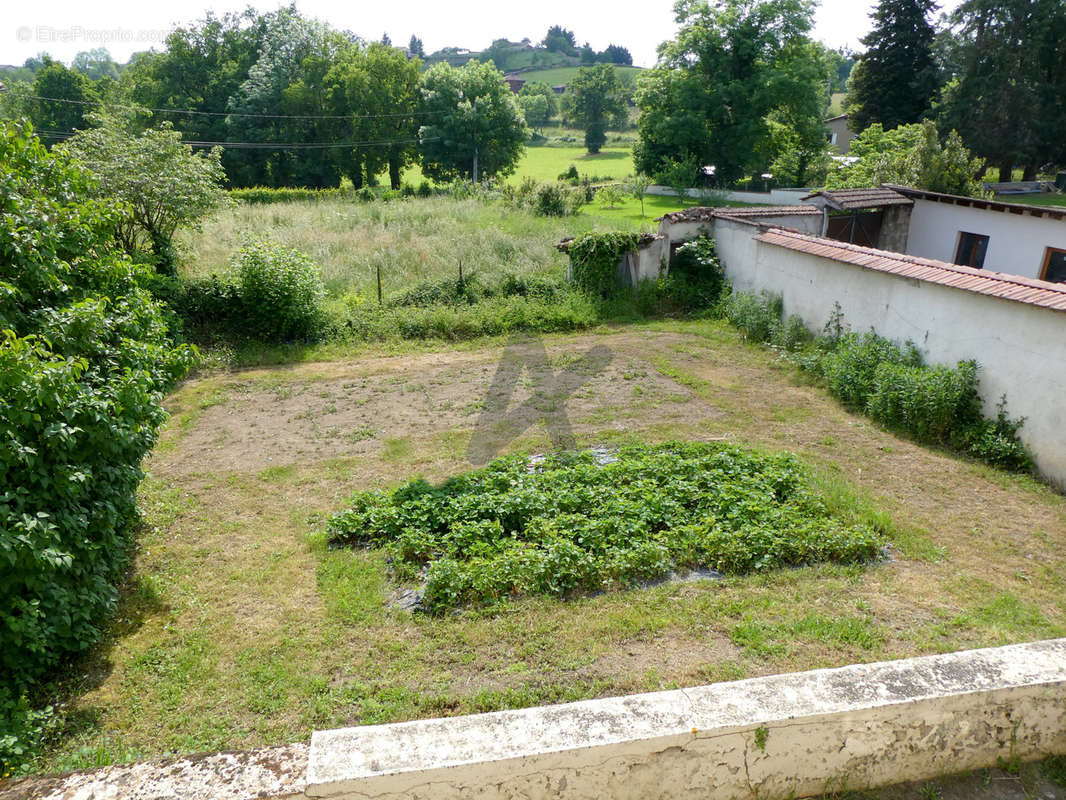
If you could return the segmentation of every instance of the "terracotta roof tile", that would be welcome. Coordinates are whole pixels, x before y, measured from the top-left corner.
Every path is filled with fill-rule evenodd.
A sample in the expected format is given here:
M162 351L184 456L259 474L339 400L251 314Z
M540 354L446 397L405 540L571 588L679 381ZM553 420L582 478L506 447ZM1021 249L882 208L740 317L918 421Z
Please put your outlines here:
M872 208L877 208L893 205L912 205L914 201L891 188L885 187L826 190L813 193L801 199L805 201L822 197L830 207L840 210L854 210Z
M1066 284L1050 282L986 270L980 270L939 261L849 244L775 227L757 236L757 241L878 271L1060 311L1066 311Z
M792 206L710 207L694 207L666 214L656 221L666 220L671 223L710 221L715 218L724 217L747 219L766 217L793 216L808 216L822 213L816 208L809 205L790 205Z

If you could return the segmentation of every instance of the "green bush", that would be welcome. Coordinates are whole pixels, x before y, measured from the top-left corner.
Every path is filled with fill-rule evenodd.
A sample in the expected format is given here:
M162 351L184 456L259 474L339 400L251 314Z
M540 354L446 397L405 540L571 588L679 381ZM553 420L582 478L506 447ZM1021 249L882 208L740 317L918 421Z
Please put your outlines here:
M841 334L835 348L821 358L820 367L831 393L850 408L866 411L871 396L875 390L877 369L883 364L918 367L922 364L921 355L910 341L903 348L871 331L863 334L848 332Z
M657 446L636 445L622 448L605 464L590 452L551 453L533 465L525 455L508 456L434 486L419 478L391 492L359 492L352 497L352 508L332 517L327 528L332 543L385 548L398 578L409 581L426 572L422 607L433 613L468 604L491 605L526 593L566 596L663 578L675 569L712 568L733 574L828 561L866 562L879 556L882 534L867 525L837 516L811 488L805 467L790 454L753 452L718 443L670 443Z
M782 301L780 297L763 292L762 296L740 292L734 292L724 300L724 314L731 323L741 330L747 340L759 343L769 343L780 329L782 312Z
M874 373L872 391L867 402L867 410L872 418L885 425L906 431L922 442L947 443L955 430L968 427L981 419L981 409L977 391L976 365L973 361L959 362L956 369L940 366L919 366L887 362L879 364Z
M152 447L165 414L160 404L162 396L190 367L195 352L172 345L162 309L141 286L151 279L145 268L134 265L114 247L114 233L124 211L116 204L90 199L89 177L78 167L47 152L26 126L1 124L0 135L0 341L0 598L0 760L16 761L27 734L39 727L21 699L26 689L68 654L83 651L99 638L101 621L112 608L132 545L141 461Z
M614 293L618 287L617 274L618 264L625 253L636 250L639 240L639 234L630 232L608 232L604 233L587 233L574 239L569 245L569 255L572 279L579 288L597 297L605 297Z
M559 182L539 182L528 176L517 185L505 185L502 191L502 197L505 203L513 208L526 209L535 215L561 217L575 214L584 202L584 192L574 190Z
M261 204L295 202L309 202L327 200L349 200L354 199L354 194L351 190L339 189L282 188L260 187L250 187L230 190L229 195L231 199L247 204Z
M322 305L325 292L317 266L303 253L264 240L243 246L235 257L232 267L233 290L238 301L232 323L251 337L272 342L317 339L322 333L327 322Z
M598 323L599 315L595 306L582 293L564 290L552 298L516 295L494 295L469 303L428 303L423 305L415 301L403 305L390 303L380 306L375 303L361 303L350 309L346 324L347 335L360 340L417 339L431 338L454 341L521 331L532 332L564 332L588 328Z

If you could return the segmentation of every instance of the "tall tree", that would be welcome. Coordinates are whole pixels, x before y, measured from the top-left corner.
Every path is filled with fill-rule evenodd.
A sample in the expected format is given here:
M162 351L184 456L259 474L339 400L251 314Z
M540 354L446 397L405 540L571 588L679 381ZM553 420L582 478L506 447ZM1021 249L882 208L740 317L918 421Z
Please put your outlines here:
M618 65L632 65L632 56L627 48L610 43L606 49L597 55L597 61L601 63L606 63Z
M425 54L422 40L413 33L408 46L408 50L411 56L420 58L424 58Z
M558 25L553 25L549 29L542 43L545 48L551 52L558 52L571 56L576 55L577 52L575 36L573 32Z
M84 75L68 68L61 63L49 59L47 64L38 72L34 80L32 94L36 97L29 104L30 118L35 128L43 134L47 140L53 140L59 136L90 127L86 116L94 110L93 105L99 98L92 81Z
M121 76L122 86L133 101L145 107L201 112L196 114L156 112L151 120L155 124L168 120L190 141L225 141L229 132L225 116L228 100L237 90L258 58L263 38L278 14L261 15L250 9L244 12L217 17L210 13L203 19L189 26L177 28L168 35L163 52L137 53ZM248 154L244 151L224 150L222 162L230 179Z
M886 129L917 122L931 107L939 86L939 76L933 49L935 33L928 17L937 7L934 0L881 0L871 16L875 24L872 30L861 42L868 48L861 58L861 69L854 74L848 99L849 127L860 132L877 121Z
M98 48L77 53L71 64L72 69L85 75L95 81L106 77L118 80L120 72L118 64L114 62L106 48Z
M1062 44L1066 39L1066 5L1059 0L966 0L951 17L952 30L957 45L951 52L958 70L957 79L948 85L940 110L943 126L956 127L971 150L999 167L1001 180L1010 180L1012 167L1023 166L1027 180L1034 178L1039 165L1048 162L1066 163L1066 138L1061 134L1066 127L1066 61L1062 54Z
M617 78L613 65L601 64L591 67L584 67L579 70L577 76L568 84L567 93L571 94L573 119L585 130L585 144L589 153L597 154L606 140L605 134L609 118L618 116L625 108L623 89Z
M674 163L693 161L701 165L715 165L715 180L726 185L763 165L770 128L767 115L784 104L798 104L798 98L783 97L779 75L794 58L790 46L805 40L812 23L813 3L807 0L680 0L674 8L680 29L676 39L660 45L658 66L641 74L636 100L641 112L635 158L639 171L652 176ZM825 89L798 81L793 87L820 95Z
M292 7L281 9L264 34L258 58L248 71L248 75L229 99L227 124L229 141L263 144L277 143L277 148L257 147L238 150L243 158L234 161L230 179L241 185L287 186L291 185L326 186L334 183L337 175L321 152L290 146L314 141L317 120L283 118L297 113L291 106L285 110L286 90L305 76L305 61L313 65L319 74L324 74L323 64L332 61L337 52L351 45L351 40L319 21L304 18Z
M197 152L181 141L181 134L167 122L139 133L126 117L102 114L93 117L95 126L77 134L57 148L70 154L95 177L93 194L103 200L124 202L131 213L117 224L115 232L117 243L133 256L148 255L159 273L176 275L176 259L171 240L179 228L198 229L202 218L229 201L221 187L224 176L218 148Z
M523 151L526 129L515 98L492 63L482 64L475 60L457 69L444 62L436 64L424 73L420 109L424 123L420 130L423 171L432 180L446 181L459 178L474 179L474 166L477 162L477 180L512 174Z
M417 158L418 121L416 116L419 96L421 62L417 59L409 60L400 50L373 42L367 48L349 48L337 57L325 77L330 114L349 115L345 120L329 123L329 129L319 135L333 135L339 141L360 142L350 148L336 148L329 150L334 163L359 189L365 182L376 183L377 175L387 168L391 187L400 189L402 170Z

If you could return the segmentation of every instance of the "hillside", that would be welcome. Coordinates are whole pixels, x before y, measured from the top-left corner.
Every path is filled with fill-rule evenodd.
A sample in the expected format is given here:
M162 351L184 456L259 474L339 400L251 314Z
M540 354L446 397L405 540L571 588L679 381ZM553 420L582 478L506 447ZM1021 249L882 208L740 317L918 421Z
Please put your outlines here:
M524 71L519 76L529 81L539 81L551 85L568 84L576 75L581 66L563 66L543 69ZM620 78L624 83L631 79L635 80L636 75L640 73L643 68L639 67L614 65Z

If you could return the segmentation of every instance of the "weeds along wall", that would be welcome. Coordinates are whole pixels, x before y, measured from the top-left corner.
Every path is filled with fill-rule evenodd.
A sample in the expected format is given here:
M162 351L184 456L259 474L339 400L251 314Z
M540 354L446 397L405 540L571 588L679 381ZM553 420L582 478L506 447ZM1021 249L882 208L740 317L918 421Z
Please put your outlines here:
M812 331L821 331L838 301L847 324L855 331L874 330L882 336L899 342L912 341L922 352L928 363L954 366L959 360L974 359L979 365L979 387L986 416L994 417L996 405L1005 394L1009 416L1026 418L1018 437L1030 448L1040 471L1060 487L1066 488L1066 336L1066 313L1024 303L881 272L755 240L761 229L747 222L717 218L713 225L719 256L735 289L752 292L766 291L782 296L784 315L798 314Z

